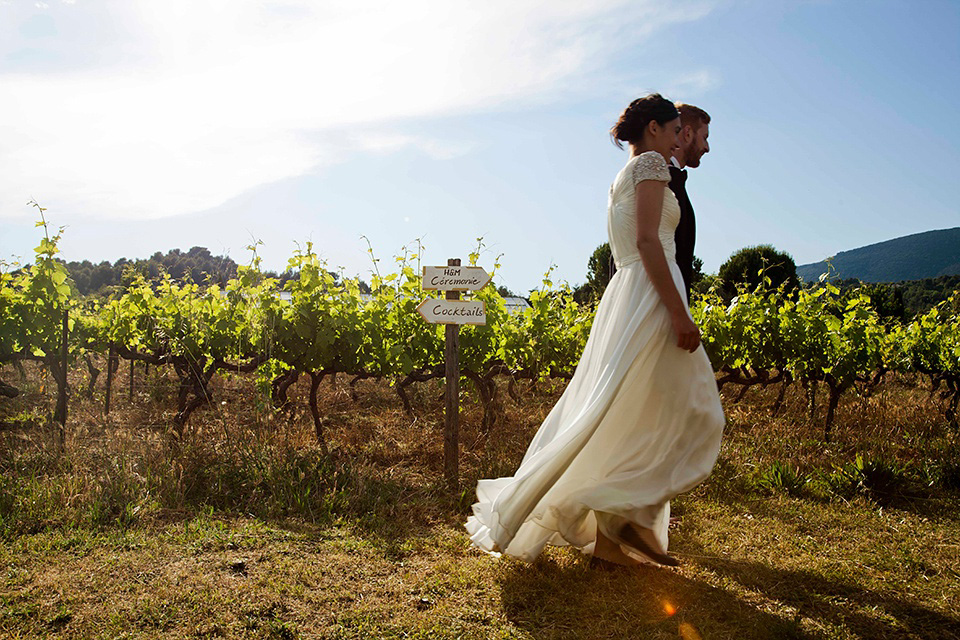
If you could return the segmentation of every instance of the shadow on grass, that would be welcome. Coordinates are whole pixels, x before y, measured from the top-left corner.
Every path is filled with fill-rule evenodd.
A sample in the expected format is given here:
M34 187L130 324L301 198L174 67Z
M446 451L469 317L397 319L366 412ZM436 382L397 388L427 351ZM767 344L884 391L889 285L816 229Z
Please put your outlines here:
M899 637L926 638L942 640L960 638L960 617L947 615L917 603L867 589L859 585L806 570L787 570L771 567L761 563L707 557L699 563L721 576L733 580L749 589L761 592L785 605L796 608L803 616L827 621L861 638L888 638ZM868 609L876 612L870 616L863 612Z
M536 639L571 638L739 638L815 639L823 636L803 630L798 619L785 619L763 611L723 589L687 578L674 571L656 568L627 569L608 571L587 568L586 560L578 560L571 566L564 566L552 560L541 558L535 564L508 563L500 576L501 600L508 619Z
M455 528L462 518L459 513L458 496L450 491L442 481L426 484L411 483L402 478L391 478L372 466L346 463L340 468L349 470L343 474L347 481L335 488L325 487L326 495L319 491L315 495L316 507L311 507L309 501L293 504L285 500L278 509L276 505L251 512L256 517L272 526L298 533L307 533L324 538L333 529L347 529L356 537L378 550L390 560L400 560L417 547L416 540L436 537L436 525Z

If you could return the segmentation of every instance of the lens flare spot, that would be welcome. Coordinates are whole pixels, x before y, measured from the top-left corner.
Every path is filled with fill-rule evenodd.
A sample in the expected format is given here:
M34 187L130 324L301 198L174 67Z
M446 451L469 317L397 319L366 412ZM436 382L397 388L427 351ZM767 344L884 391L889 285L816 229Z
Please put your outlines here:
M684 640L702 640L701 636L691 624L684 622L679 625L679 635Z
M663 601L663 608L665 612L668 616L673 616L676 612L676 608L673 604L668 601Z

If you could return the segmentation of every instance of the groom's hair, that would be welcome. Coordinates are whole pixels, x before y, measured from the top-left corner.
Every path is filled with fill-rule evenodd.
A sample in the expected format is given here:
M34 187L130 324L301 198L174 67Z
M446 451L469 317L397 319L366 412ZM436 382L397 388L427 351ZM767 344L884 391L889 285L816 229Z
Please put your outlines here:
M711 119L709 115L701 108L688 104L678 102L674 104L680 114L681 122L681 126L691 126L694 132L698 131L702 125L710 123Z

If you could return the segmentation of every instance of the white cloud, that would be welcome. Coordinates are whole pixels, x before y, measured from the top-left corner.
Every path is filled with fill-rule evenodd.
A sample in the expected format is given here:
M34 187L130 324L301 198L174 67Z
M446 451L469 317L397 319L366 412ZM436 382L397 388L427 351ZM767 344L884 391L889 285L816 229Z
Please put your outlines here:
M30 216L22 205L25 195L41 198L47 206L112 218L152 218L208 209L257 186L301 175L356 151L385 152L411 145L442 159L465 152L458 144L391 134L389 124L408 119L472 111L556 96L626 43L672 23L700 17L706 10L702 4L663 9L663 3L633 0L555 1L513 0L468 3L430 0L380 1L335 0L331 2L239 0L128 0L103 4L96 22L121 25L114 42L77 38L81 51L62 50L63 68L0 73L0 216ZM84 29L84 3L59 16L59 32ZM22 42L20 51L0 48L0 59L31 50ZM347 136L345 131L380 131L372 137ZM706 86L708 79L691 77L689 86ZM74 55L84 64L68 64Z
M665 95L678 97L678 99L688 100L700 97L717 87L720 83L720 78L716 73L708 70L701 70L677 78L666 87L664 91Z

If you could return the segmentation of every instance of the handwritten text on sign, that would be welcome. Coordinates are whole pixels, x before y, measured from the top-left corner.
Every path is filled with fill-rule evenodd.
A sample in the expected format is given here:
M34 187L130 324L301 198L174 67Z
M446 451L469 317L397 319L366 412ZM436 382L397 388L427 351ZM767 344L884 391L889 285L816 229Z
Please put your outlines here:
M445 267L423 267L422 288L426 290L457 291L473 291L481 289L490 282L491 276L481 267L443 266Z
M483 301L473 300L467 301L436 299L431 298L421 302L417 309L421 316L429 323L467 325L486 325L485 305Z

